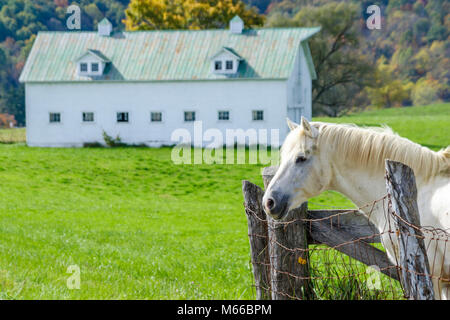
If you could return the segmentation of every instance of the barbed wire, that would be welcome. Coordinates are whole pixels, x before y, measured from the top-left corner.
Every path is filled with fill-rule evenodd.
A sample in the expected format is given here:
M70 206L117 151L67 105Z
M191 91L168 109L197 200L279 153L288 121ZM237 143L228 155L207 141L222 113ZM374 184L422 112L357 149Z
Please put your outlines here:
M247 215L251 215L258 222L267 225L267 234L248 233L248 237L265 238L268 245L263 249L270 253L269 246L276 246L284 252L295 256L301 254L300 264L308 264L309 274L303 275L295 272L296 264L290 266L292 270L282 270L274 267L273 263L251 261L253 265L260 265L265 267L270 275L278 274L293 280L311 282L313 298L320 299L338 297L347 298L354 297L358 298L399 299L406 298L400 282L391 277L396 273L399 279L402 270L419 277L428 277L438 283L450 283L450 270L445 270L445 257L450 237L449 230L430 226L417 226L405 220L396 213L387 205L388 193L382 197L363 206L334 213L324 217L315 218L310 215L285 221L276 221L267 217L263 218L256 211L262 208L251 208L244 203ZM331 228L340 228L340 218L346 215L364 212L369 221L377 204L379 209L383 210L386 218L386 225L381 231L377 230L370 234L329 246L316 243L310 244L306 247L289 247L269 235L277 228L282 227L286 228L295 223L301 223L311 232L311 226L315 223L329 221ZM430 259L430 274L424 273L406 269L398 263L398 251L397 247L400 232L405 236L426 240L426 250ZM379 250L384 248L374 243L382 241L384 247L391 246L394 253L395 264L379 267L377 263L379 258L363 246L357 248L356 244L371 245ZM366 255L365 260L373 263L372 267L377 267L376 278L378 282L376 286L369 285L373 274L367 271L369 266L343 253L341 248L353 246L353 250ZM301 294L276 290L271 286L257 285L253 287L291 299L301 299L306 297ZM414 233L399 231L399 222L418 232ZM269 254L269 260L280 259L279 255ZM437 259L442 259L440 267ZM335 210L334 206L327 206Z

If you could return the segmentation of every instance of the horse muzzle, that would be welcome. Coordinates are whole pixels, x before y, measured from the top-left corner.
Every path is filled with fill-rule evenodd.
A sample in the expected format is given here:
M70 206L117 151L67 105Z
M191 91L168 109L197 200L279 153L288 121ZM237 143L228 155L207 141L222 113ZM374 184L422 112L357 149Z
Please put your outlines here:
M288 210L288 198L287 196L275 191L263 196L263 205L264 211L274 219L279 220L283 218L287 214Z

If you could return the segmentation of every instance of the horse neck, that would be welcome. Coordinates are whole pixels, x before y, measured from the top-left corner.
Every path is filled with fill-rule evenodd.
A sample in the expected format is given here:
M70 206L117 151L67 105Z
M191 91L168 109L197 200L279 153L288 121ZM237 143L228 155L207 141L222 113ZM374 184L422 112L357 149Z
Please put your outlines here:
M328 186L324 189L337 191L348 197L351 201L357 205L380 230L386 227L385 212L387 203L384 201L376 201L381 199L387 194L385 178L384 172L370 169L361 165L348 164L337 152L335 156L330 156L328 161L331 161L331 176ZM418 205L427 200L432 191L429 190L430 182L420 176L416 176L416 184L418 192Z
M340 165L339 162L334 162L332 166L332 176L329 187L328 189L337 191L343 194L353 201L359 208L381 198L386 194L386 188L383 174L377 174L362 167L352 167L344 165Z
M381 231L386 227L385 205L384 201L374 202L384 197L387 193L383 172L373 172L362 166L356 166L347 164L341 158L331 162L331 178L327 189L337 191L349 198L354 203L363 211L372 223Z

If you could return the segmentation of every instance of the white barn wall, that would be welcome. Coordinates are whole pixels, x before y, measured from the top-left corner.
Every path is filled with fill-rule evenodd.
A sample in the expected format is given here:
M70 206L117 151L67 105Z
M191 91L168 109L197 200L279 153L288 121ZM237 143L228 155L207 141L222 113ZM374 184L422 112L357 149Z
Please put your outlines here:
M312 120L312 81L311 74L308 67L306 58L302 47L301 46L300 50L303 56L301 60L301 64L302 76L301 81L302 87L301 91L303 94L303 102L305 114L304 116L309 120Z
M133 144L145 143L150 145L173 144L170 140L171 133L176 129L183 128L189 129L193 138L193 123L184 122L184 111L196 111L196 120L203 120L203 132L209 128L218 128L225 134L225 129L269 129L280 129L280 143L287 134L286 118L287 114L287 82L283 80L234 80L219 81L136 82L36 83L26 83L27 142L29 146L60 147L82 146L86 142L98 142L103 143L102 130L106 131L108 135L115 137L119 135L123 142ZM150 111L162 111L163 123L150 122ZM116 112L129 112L129 123L116 123ZM95 123L82 123L82 112L95 112ZM218 121L218 110L230 110L230 121ZM264 110L264 121L252 121L252 110ZM61 123L49 123L49 112L61 112Z
M296 113L292 110L288 111L289 118L293 121L299 123L301 115L305 117L310 121L312 116L311 92L312 88L311 75L308 68L306 60L306 56L302 47L303 46L299 46L297 56L296 56L293 70L287 82L288 93L287 94L288 103L287 104L288 108L300 107L302 108L301 113Z

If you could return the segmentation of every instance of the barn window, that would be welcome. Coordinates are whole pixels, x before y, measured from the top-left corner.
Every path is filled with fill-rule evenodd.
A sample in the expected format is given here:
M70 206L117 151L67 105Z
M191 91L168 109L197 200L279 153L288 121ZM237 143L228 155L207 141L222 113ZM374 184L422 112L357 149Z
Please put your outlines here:
M233 68L233 61L231 60L227 60L226 63L226 70L232 70Z
M215 70L222 70L222 61L215 61L214 67L215 65Z
M162 122L162 113L160 112L151 112L151 122Z
M195 121L195 112L191 111L186 111L188 112L184 112L184 121L188 122L193 121Z
M97 63L91 63L91 72L98 72L99 70L99 64Z
M260 121L264 120L264 114L263 110L253 110L252 113L252 120L255 121Z
M61 121L61 117L60 113L49 113L49 122L52 123L60 123Z
M120 123L129 122L129 113L127 112L117 112L117 122L122 122Z
M229 111L219 111L218 114L218 120L229 120Z
M94 113L92 112L83 112L82 115L83 122L93 122L94 120Z
M88 70L88 64L86 63L80 63L80 72L87 72Z

